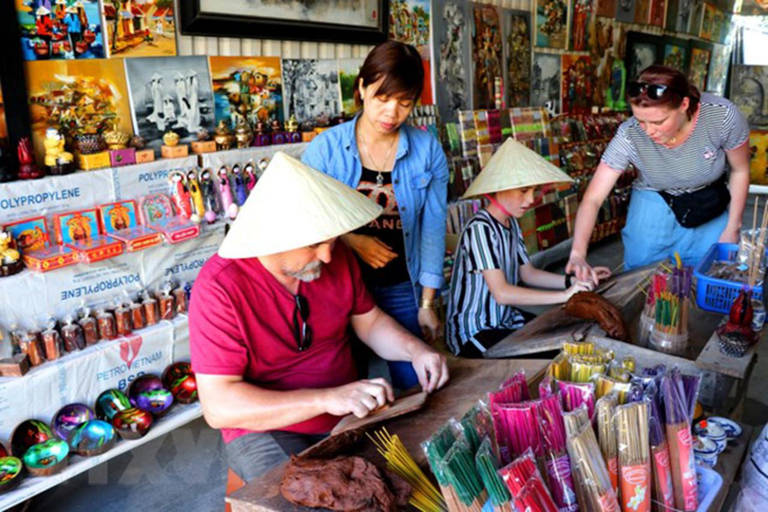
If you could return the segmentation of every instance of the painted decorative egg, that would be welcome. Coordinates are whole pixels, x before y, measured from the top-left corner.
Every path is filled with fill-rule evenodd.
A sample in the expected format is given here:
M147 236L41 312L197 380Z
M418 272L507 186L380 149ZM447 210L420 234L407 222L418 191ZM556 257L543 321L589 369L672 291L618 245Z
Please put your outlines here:
M136 407L142 410L150 412L155 415L160 416L164 414L172 406L174 399L170 391L163 388L151 390L145 391L138 394L134 401Z
M96 419L96 415L92 409L86 405L78 403L65 405L55 414L51 423L51 427L56 435L63 440L67 440L70 431L80 424L92 419Z
M96 400L95 411L98 418L107 421L111 421L118 412L132 407L127 396L122 392L116 389L110 389L101 393Z
M34 445L44 442L54 437L54 433L48 425L41 421L37 420L26 420L17 426L14 430L11 437L11 452L13 456L22 459L27 450Z
M127 392L130 401L135 408L136 405L136 399L140 393L164 388L162 381L158 376L149 374L137 377L130 385Z
M177 362L167 367L163 374L162 380L165 388L171 391L175 401L185 404L192 403L198 399L196 380L194 372L192 371L190 363L184 362Z
M66 442L57 438L53 438L35 445L28 449L23 458L25 466L30 473L35 476L48 476L58 472L67 466L70 449Z
M151 413L137 408L130 408L119 413L112 419L112 424L123 439L132 440L138 439L146 435L153 422L153 417Z
M0 494L11 490L18 486L23 479L24 475L23 474L24 467L21 460L15 457L2 457L0 460Z
M101 454L111 449L116 441L117 437L115 430L111 424L101 420L90 420L78 426L70 432L68 440L69 446L72 452L85 456L93 456Z

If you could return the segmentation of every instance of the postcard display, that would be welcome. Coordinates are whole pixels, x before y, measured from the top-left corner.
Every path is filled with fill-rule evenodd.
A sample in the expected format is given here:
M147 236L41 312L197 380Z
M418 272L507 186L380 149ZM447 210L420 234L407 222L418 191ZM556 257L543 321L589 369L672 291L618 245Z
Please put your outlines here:
M15 275L0 279L0 328L6 344L9 329L14 325L23 329L43 328L45 318L54 317L62 321L84 305L94 310L146 290L154 293L170 278L178 285L191 284L204 264L217 250L224 237L228 218L223 214L213 223L194 224L196 236L175 243L144 219L140 210L149 198L168 193L170 174L209 169L218 191L217 171L223 167L252 168L257 178L277 149L299 158L307 144L289 145L226 151L178 159L164 159L147 163L26 181L18 181L0 185L0 225L23 240L26 269ZM175 317L115 339L96 344L33 367L22 377L0 377L0 438L8 439L16 425L29 417L45 420L64 404L87 401L108 388L125 389L132 379L140 373L160 373L172 362L189 359L187 316L180 314ZM59 268L33 269L33 263L47 260L63 261ZM109 249L102 254L96 252L105 247Z

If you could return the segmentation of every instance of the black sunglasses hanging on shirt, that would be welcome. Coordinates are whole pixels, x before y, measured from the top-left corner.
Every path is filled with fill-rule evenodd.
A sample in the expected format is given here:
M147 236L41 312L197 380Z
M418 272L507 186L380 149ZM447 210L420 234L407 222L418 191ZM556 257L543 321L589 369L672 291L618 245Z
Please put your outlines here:
M302 352L306 350L310 347L312 340L312 330L308 323L309 311L308 301L302 296L298 294L294 296L295 303L295 307L293 315L293 330L294 338L297 344L298 351Z

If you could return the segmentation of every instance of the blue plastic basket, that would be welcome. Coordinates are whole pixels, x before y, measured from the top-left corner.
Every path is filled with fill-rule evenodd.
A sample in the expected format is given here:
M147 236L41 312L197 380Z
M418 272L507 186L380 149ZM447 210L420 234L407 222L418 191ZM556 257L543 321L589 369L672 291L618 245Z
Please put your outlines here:
M696 292L696 302L701 309L718 313L728 314L732 305L738 294L745 284L711 277L705 275L715 261L735 261L738 251L738 244L716 243L710 249L695 268L694 273L697 279ZM763 293L763 285L755 288L755 296L762 299Z
M721 475L714 470L700 465L696 465L698 484L697 488L699 505L696 512L704 512L708 511L723 484L723 479Z

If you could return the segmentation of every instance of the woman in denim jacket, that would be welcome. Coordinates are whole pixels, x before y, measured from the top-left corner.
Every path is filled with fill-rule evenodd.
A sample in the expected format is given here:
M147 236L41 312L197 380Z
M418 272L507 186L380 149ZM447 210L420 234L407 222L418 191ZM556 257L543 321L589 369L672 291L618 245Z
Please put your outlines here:
M411 332L432 342L443 330L437 315L437 300L444 281L443 266L445 246L448 170L445 155L439 142L429 133L404 124L422 93L424 72L421 59L415 47L394 41L388 41L378 45L369 53L356 79L355 102L362 109L354 120L325 131L308 146L302 158L305 163L364 193L383 207L384 211L378 219L341 239L358 255L364 277L378 305ZM394 387L405 389L419 382L409 362L388 363Z

